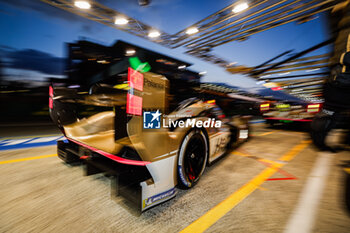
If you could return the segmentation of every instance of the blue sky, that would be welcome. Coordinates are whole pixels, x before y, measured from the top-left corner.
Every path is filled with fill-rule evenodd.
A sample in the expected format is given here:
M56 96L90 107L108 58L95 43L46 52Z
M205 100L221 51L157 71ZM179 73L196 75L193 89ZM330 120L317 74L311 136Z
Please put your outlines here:
M208 71L201 81L210 82L221 82L252 89L258 88L256 81L241 75L234 75L227 73L224 69L184 54L182 48L171 50L151 42L95 22L74 15L42 3L38 0L0 0L0 45L4 51L5 46L20 51L31 49L43 52L47 56L58 57L62 58L66 56L65 51L65 43L75 41L83 37L108 45L113 44L116 40L121 39L186 61L194 64L190 69L197 71ZM214 53L225 59L239 64L251 66L257 65L287 50L292 49L297 52L323 41L327 38L326 26L322 14L316 19L301 25L292 23L256 34L244 42L234 42L220 46L214 49ZM230 0L191 0L153 0L149 7L139 7L136 0L99 0L101 2L112 8L124 13L145 23L156 27L171 34L184 28L234 2ZM7 73L14 74L20 74L25 77L27 71L30 78L55 76L36 71L10 69ZM327 51L326 48L316 53L320 54Z

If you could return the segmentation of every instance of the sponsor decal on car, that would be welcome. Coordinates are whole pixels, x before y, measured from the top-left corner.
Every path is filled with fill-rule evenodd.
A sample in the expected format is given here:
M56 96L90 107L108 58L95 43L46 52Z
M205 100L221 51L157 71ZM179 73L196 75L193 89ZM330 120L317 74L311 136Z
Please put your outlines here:
M239 133L239 138L242 139L247 139L249 135L248 134L248 130L240 130Z
M148 198L143 201L143 208L145 208L149 206L153 205L165 199L172 197L176 194L176 192L175 188L171 188L171 189L156 195Z
M182 169L182 166L180 165L178 165L178 172L181 180L183 184L187 186L187 187L191 187L191 183L187 181L185 177L184 176Z

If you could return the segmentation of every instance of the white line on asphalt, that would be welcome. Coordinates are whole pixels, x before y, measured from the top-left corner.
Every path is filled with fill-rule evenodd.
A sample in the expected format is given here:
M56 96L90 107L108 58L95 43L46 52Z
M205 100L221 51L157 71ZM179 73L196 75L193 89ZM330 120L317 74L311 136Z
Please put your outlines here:
M317 212L318 205L322 197L324 187L332 159L333 154L325 152L320 152L312 170L303 189L296 207L286 226L284 233L308 233L312 232L313 227Z
M3 146L14 145L25 142L31 140L31 138L27 138L27 139L14 140L10 140L3 144L1 145Z
M6 139L8 140L0 140L0 144L5 144L10 140Z
M25 144L29 143L27 144L32 143L37 143L44 142L53 141L58 139L62 137L60 136L58 137L50 137L38 138L28 142Z

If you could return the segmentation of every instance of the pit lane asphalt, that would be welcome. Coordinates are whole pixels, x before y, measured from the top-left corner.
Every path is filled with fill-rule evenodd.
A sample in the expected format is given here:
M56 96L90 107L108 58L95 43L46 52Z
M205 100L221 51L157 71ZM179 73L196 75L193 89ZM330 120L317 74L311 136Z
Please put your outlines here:
M198 184L190 190L180 190L175 198L145 212L140 217L127 205L122 197L111 197L110 179L100 174L87 177L83 175L83 166L68 166L55 156L40 157L57 153L55 146L34 147L25 149L0 151L0 232L177 232L188 229L190 225L220 203L249 183L271 165L300 143L309 140L308 133L281 129L276 130L267 128L262 124L253 125L254 138L208 168ZM299 152L281 168L283 172L275 172L270 178L278 179L265 181L213 224L207 228L207 232L283 232L292 217L301 197L310 174L320 153L310 144ZM350 219L343 207L342 193L343 189L342 169L338 166L342 160L349 160L349 152L341 152L330 155L329 170L325 183L325 187L315 211L314 222L311 232L350 232Z

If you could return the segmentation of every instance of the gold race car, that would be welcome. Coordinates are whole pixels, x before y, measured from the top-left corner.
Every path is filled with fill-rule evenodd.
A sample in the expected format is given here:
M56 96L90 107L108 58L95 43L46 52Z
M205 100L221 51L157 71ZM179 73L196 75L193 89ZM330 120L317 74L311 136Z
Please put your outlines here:
M74 86L52 84L49 90L49 99L50 115L52 119L64 133L65 139L57 142L58 156L67 163L74 163L82 160L86 165L86 174L90 175L103 172L115 178L116 193L126 198L136 205L139 210L143 211L175 196L177 187L188 189L194 186L199 180L207 166L225 154L231 147L247 140L249 136L248 127L249 118L238 115L226 116L217 102L223 97L201 93L197 90L185 91L193 97L181 99L182 95L174 95L171 90L178 90L187 86L180 87L170 82L166 76L148 71L138 71L129 66L123 68L117 64L119 71L112 78L100 80L91 85L88 92L79 92L78 88ZM228 97L225 101L233 101ZM179 83L178 79L174 80Z

